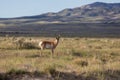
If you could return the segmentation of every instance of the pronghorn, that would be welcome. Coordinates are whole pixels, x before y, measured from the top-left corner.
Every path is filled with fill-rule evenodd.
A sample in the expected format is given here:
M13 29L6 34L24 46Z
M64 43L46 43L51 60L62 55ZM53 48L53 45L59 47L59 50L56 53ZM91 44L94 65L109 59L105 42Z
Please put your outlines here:
M39 42L39 46L41 50L46 49L51 49L51 57L54 53L54 50L57 46L59 42L60 36L61 35L57 36L55 40L53 41L41 41Z

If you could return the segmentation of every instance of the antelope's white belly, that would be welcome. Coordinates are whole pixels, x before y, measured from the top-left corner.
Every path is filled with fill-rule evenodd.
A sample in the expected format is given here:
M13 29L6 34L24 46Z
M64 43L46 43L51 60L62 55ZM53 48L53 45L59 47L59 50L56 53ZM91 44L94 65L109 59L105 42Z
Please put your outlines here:
M53 46L49 44L46 44L45 47L46 49L50 49L54 47Z

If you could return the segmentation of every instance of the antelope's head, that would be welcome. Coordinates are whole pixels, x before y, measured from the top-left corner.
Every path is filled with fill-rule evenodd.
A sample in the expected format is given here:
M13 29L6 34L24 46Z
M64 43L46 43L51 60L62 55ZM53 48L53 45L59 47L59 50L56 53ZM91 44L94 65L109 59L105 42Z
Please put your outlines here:
M59 34L56 38L58 41L60 39L60 35Z

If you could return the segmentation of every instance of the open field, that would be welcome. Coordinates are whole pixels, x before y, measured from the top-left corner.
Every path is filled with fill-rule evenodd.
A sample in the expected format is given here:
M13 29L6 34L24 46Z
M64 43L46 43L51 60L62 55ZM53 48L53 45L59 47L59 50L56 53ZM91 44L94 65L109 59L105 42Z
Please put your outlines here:
M52 59L50 55L50 50L45 50L41 52L38 46L38 42L41 40L45 40L48 39L52 40L54 38L42 37L11 37L7 36L5 37L0 37L0 80L49 80L119 80L120 78L120 39L118 38L77 38L79 37L71 38L61 38L59 43L55 51L54 57ZM42 53L42 55L39 54Z

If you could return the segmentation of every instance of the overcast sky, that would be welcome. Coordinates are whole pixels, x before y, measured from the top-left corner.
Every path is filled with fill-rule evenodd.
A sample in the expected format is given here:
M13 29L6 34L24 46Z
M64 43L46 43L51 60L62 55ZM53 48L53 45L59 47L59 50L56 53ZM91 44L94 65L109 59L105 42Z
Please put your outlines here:
M37 15L48 12L57 12L61 10L66 8L70 8L79 7L83 5L88 4L95 2L100 2L115 3L120 3L120 0L0 0L0 18L17 17L26 16Z

